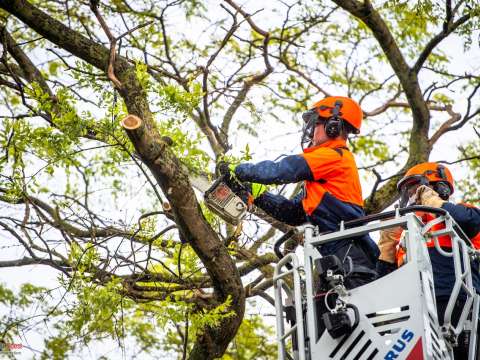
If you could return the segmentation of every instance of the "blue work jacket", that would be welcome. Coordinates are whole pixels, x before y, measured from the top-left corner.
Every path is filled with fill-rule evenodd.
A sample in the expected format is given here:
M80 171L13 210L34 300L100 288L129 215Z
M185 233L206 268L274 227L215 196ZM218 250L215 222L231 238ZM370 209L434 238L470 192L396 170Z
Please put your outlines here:
M358 172L354 158L346 146L345 140L332 140L318 146L306 149L303 154L287 156L277 162L269 161L263 161L256 164L247 163L236 166L235 173L239 180L264 184L282 184L304 182L304 190L292 199L288 199L283 196L267 192L255 199L255 204L271 216L278 220L291 225L296 226L309 222L314 225L318 226L320 232L338 231L340 222L356 219L365 215ZM378 248L371 238L367 235L354 240L363 250L369 261L359 263L372 269L379 254ZM334 254L349 241L344 240L323 245L321 251L323 255Z

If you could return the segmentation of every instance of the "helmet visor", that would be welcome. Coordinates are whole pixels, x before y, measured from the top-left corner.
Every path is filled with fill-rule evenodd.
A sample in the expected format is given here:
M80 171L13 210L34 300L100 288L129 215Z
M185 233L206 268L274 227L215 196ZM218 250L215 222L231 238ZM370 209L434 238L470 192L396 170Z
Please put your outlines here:
M326 119L320 117L316 109L311 109L306 111L302 115L303 123L301 143L303 149L310 147L312 143L315 128L317 125L324 124Z
M305 124L311 123L315 123L319 116L318 111L317 113L316 109L311 109L306 111L302 114L302 118Z
M419 186L424 185L429 185L428 180L425 176L421 175L413 175L408 177L401 180L398 184L398 190L400 194L400 202L399 206L402 208L411 205L415 204L415 194Z

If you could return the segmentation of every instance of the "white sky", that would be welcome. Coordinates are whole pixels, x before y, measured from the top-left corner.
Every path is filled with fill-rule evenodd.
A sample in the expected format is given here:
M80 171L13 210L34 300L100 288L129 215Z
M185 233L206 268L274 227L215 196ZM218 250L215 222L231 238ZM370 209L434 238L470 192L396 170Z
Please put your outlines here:
M233 153L244 148L247 142L250 146L253 154L253 162L265 159L273 159L282 154L297 153L301 151L299 144L300 133L298 129L287 126L272 126L266 123L259 126L258 132L263 135L257 140L253 141L247 137L237 137L233 143L234 147ZM27 266L27 267L8 269L4 268L0 269L0 278L11 290L18 290L22 283L30 282L40 286L53 287L57 286L57 273L44 266ZM458 39L452 38L444 42L441 46L447 53L455 55L451 63L451 72L462 73L469 69L475 70L477 74L480 62L480 51L478 42L473 44L471 52L465 55ZM477 138L469 124L453 135L443 136L432 152L431 160L443 160L452 161L457 159L458 155L453 149L469 140ZM72 358L86 358L95 359L102 355L118 358L114 350L118 348L116 343L94 344L77 356ZM136 196L123 199L123 203L119 202L119 208L109 212L108 218L117 219L122 219L128 224L134 216L121 208L128 208L129 204L144 201ZM259 297L249 309L250 313L272 314L274 309ZM27 338L17 341L34 349L41 349L43 345L43 338L30 332ZM22 257L24 253L18 246L1 249L0 260ZM462 178L466 172L465 164L450 166L458 180ZM456 101L455 109L463 109L465 102L465 94L452 94ZM32 358L33 353L25 349L18 354L19 359ZM368 195L372 182L363 180L364 196ZM0 233L6 246L15 245L4 233ZM4 213L14 211L14 207L1 205L0 212ZM248 116L244 111L235 116ZM6 309L0 308L0 313ZM247 4L255 3L251 1ZM334 88L329 91L334 92ZM457 192L457 197L461 192Z

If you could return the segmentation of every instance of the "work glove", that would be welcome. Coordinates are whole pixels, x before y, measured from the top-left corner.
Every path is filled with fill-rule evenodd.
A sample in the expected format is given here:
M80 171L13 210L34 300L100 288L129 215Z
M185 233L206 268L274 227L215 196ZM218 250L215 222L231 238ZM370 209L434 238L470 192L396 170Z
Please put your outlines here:
M247 204L249 208L253 205L254 200L264 193L267 189L267 186L259 183L241 182L237 179L235 175L235 171L236 165L225 162L219 162L217 166L219 174L224 177L224 180L231 189L236 194Z
M248 193L248 198L246 202L249 208L253 207L254 200L261 196L264 192L268 190L267 186L263 184L255 183L243 183L243 186L247 189Z
M243 190L245 190L242 185L238 180L235 175L234 171L235 167L234 165L224 161L220 161L217 165L217 174L221 177L223 182L224 182L230 187L233 192L237 194Z
M380 239L378 245L380 252L379 259L389 263L395 263L396 261L397 245L403 230L401 227L393 227L395 228L390 228L380 231Z
M235 167L234 165L229 163L230 162L223 161L219 161L217 164L217 172L220 176L227 175L230 177L234 176L234 171Z
M253 200L257 198L263 194L264 192L268 190L267 186L263 184L251 182L252 183L246 182L243 183L243 185L247 190L250 194L253 199L251 201L253 204ZM235 176L235 171L236 165L230 164L229 167L231 173L234 178Z
M268 190L268 188L266 185L257 183L251 183L250 192L253 198L255 199L262 195L264 192Z
M437 208L441 208L446 201L440 198L439 194L429 187L425 185L422 185L417 188L415 195L416 197L416 203L425 206Z

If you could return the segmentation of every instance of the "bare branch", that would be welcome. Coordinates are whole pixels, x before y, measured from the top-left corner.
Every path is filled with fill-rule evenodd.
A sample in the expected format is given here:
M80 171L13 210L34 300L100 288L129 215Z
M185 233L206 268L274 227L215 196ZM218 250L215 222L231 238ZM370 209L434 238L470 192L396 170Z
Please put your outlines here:
M433 37L428 43L420 54L416 62L412 68L413 73L418 73L422 67L424 63L433 50L438 44L452 33L462 25L466 23L470 18L470 13L463 16L456 21L452 23L451 13L449 16L448 7L447 5L447 13L445 22L442 31Z
M115 75L114 69L116 46L117 38L113 36L108 26L98 10L98 0L90 0L90 7L92 11L95 15L106 35L110 43L110 52L108 65L107 69L107 73L108 77L112 82L117 89L122 90L122 84Z

